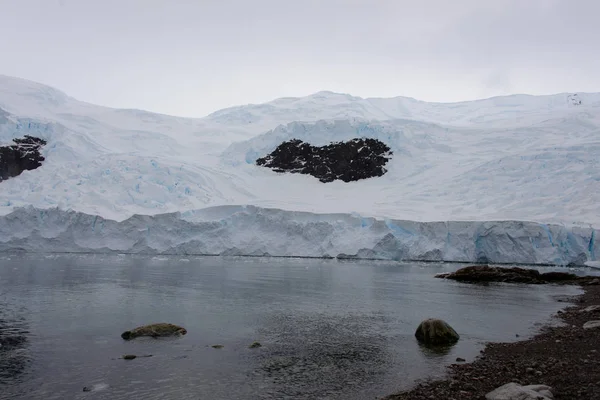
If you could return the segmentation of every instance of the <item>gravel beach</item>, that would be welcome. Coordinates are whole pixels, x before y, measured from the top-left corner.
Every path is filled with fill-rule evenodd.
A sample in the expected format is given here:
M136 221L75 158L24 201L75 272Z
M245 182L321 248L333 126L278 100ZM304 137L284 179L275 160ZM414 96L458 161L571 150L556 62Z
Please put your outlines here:
M600 326L584 329L584 324L589 321L600 320L600 285L584 285L584 294L568 301L576 304L558 313L557 317L564 322L563 326L545 326L540 333L529 340L512 343L489 343L473 363L457 363L449 366L446 379L442 380L421 382L409 391L384 397L384 400L442 400L485 399L485 395L500 386L512 382L522 385L543 384L551 387L555 400L600 399Z

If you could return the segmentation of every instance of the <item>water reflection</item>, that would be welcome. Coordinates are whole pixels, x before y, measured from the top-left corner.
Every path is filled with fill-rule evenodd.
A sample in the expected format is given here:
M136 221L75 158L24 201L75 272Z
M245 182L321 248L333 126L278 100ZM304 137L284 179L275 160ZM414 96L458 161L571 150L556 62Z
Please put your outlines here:
M423 355L427 357L433 358L442 356L446 356L451 353L456 344L455 343L448 345L436 345L421 343L419 343L419 347Z
M257 365L254 375L266 384L268 390L260 394L261 398L284 398L307 399L334 397L336 393L356 393L366 386L375 384L383 379L392 365L393 357L389 354L390 346L385 335L379 334L376 325L384 323L386 318L379 316L349 315L329 315L320 314L300 315L275 314L266 321L261 331L269 344L263 351L256 353Z
M29 334L28 323L24 316L24 310L14 309L4 302L0 302L0 385L19 382L19 376L25 372L30 362L30 355L28 351L29 343Z
M0 367L0 398L17 399L189 399L304 399L321 398L350 400L380 397L406 387L426 374L437 373L459 356L468 359L477 354L483 341L514 341L516 332L525 338L534 321L541 320L565 304L555 302L553 295L577 293L575 288L495 286L485 287L468 285L432 278L437 273L452 270L452 266L324 260L233 258L147 258L140 256L68 256L44 257L29 255L9 259L0 257ZM433 349L420 347L413 334L420 321L428 317L442 318L456 328L462 339L452 348ZM130 328L156 322L169 322L186 327L188 334L177 340L122 341L120 334ZM154 355L130 361L118 360L123 354ZM253 341L260 341L262 348L248 349ZM221 350L210 347L215 344L225 345ZM81 392L84 386L94 389L90 392Z

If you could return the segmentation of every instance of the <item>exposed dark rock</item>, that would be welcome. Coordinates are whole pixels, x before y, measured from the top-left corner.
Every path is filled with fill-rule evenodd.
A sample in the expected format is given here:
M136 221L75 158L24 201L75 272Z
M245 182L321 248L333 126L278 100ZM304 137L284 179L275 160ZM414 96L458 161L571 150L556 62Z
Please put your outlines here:
M581 278L573 274L562 272L554 272L540 273L538 270L515 267L510 268L498 267L493 267L485 265L476 265L462 268L452 273L435 275L436 277L471 283L490 282L522 283L533 284L541 284L563 282L579 282L588 278Z
M26 170L33 170L41 166L45 159L40 152L41 147L47 144L45 140L27 135L23 138L12 139L15 144L7 146L0 146L0 182L9 178L17 176Z
M366 139L353 139L349 141L332 143L323 147L314 146L297 139L290 140L282 143L270 154L255 161L257 165L271 168L278 173L286 172L308 174L313 176L325 183L340 180L347 182L355 181L384 175L387 171L384 167L392 154L389 147L379 140L368 138Z
M428 319L421 322L415 333L415 337L421 342L434 345L443 345L455 343L459 340L459 335L451 326L444 321L439 319Z
M145 336L157 338L158 337L179 336L184 335L188 332L185 328L175 325L167 323L157 323L136 328L130 331L126 331L120 336L125 340L129 340Z
M258 348L263 346L258 342L254 342L248 347L252 349L254 348Z
M125 360L132 360L138 357L135 355L127 354L129 355L124 355L122 358Z

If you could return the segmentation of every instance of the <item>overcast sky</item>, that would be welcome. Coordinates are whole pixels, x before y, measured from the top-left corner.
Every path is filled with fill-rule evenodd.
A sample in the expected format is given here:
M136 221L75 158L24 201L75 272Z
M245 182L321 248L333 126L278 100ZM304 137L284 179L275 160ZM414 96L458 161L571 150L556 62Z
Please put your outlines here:
M430 101L459 101L512 93L544 94L579 91L600 92L600 0L218 0L0 0L0 74L22 77L53 86L78 99L107 106L145 109L168 114L198 117L227 106L263 102L284 96L304 96L324 89L364 97L408 96Z

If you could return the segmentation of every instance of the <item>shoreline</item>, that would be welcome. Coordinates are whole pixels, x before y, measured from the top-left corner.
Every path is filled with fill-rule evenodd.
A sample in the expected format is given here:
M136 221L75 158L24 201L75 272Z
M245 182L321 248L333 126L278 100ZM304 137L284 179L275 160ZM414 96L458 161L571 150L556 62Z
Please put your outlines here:
M600 320L600 285L587 285L581 286L584 292L571 300L574 304L554 315L562 322L561 326L547 325L543 326L538 334L529 339L508 343L488 342L477 358L472 363L454 363L447 367L447 375L442 379L430 379L419 382L410 390L382 397L381 400L416 400L445 399L450 400L485 399L486 394L503 385L512 382L522 385L544 384L552 388L555 400L579 399L583 400L600 399L600 328L583 329L583 323L592 320ZM593 311L584 311L588 306L598 305L598 309Z

